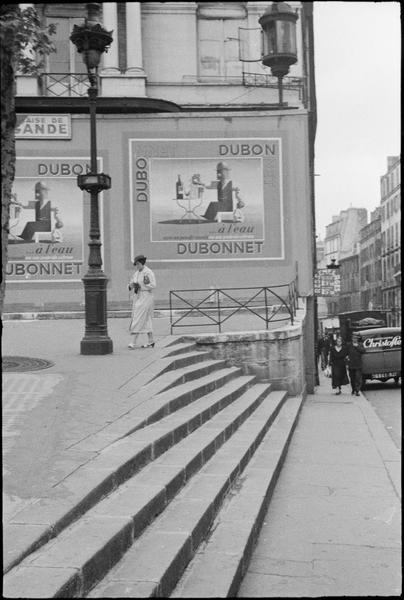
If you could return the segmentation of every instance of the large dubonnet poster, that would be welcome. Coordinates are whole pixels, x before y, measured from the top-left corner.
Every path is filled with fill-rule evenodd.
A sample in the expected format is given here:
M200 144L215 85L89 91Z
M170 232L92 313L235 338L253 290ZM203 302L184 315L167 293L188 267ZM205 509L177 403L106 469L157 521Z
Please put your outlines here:
M16 173L10 207L10 215L8 241L8 261L6 273L9 282L29 282L80 281L84 274L84 233L88 227L85 223L85 205L89 197L77 187L77 175L89 172L89 160L85 158L18 157L16 163ZM101 225L102 223L102 202L101 204Z
M281 179L281 139L249 139L165 139L131 140L129 149L130 163L132 256L134 251L135 241L141 240L149 259L163 261L228 260L253 259L284 259L283 234L283 205Z

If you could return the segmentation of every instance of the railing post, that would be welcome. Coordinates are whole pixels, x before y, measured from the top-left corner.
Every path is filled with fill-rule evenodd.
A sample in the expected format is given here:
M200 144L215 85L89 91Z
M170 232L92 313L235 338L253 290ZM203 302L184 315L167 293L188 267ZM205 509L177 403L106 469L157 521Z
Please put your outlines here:
M173 334L172 317L172 294L170 290L169 295L169 300L170 318L170 329L171 335Z
M263 287L265 294L265 304L266 322L266 328L268 331L268 325L269 321L268 314L268 309L267 292L267 287L265 287L264 289Z
M217 296L218 315L218 319L219 333L221 333L221 322L220 297L220 291L222 291L218 289L216 290Z

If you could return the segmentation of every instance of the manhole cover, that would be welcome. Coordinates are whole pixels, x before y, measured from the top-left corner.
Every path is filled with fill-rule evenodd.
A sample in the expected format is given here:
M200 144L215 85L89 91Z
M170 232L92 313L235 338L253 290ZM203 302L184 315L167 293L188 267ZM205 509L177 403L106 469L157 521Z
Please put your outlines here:
M4 356L2 359L2 368L3 372L20 372L33 371L48 368L55 365L50 361L44 359L27 357L15 356Z

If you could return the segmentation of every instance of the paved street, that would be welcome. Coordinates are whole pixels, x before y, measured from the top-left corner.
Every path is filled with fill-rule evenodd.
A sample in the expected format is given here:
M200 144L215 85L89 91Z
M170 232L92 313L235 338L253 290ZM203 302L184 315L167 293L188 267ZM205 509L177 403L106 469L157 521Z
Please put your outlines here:
M401 385L397 387L391 379L387 383L375 382L367 382L364 392L365 396L370 403L385 426L397 448L401 451L402 420L401 401L401 393L402 395Z

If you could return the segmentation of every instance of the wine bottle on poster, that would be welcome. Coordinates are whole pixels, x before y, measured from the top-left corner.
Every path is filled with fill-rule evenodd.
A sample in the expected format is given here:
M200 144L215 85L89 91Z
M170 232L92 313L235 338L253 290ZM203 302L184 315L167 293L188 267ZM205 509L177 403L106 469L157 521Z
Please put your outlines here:
M182 181L180 175L178 175L178 178L176 184L176 198L179 199L183 199L184 197L184 190Z

